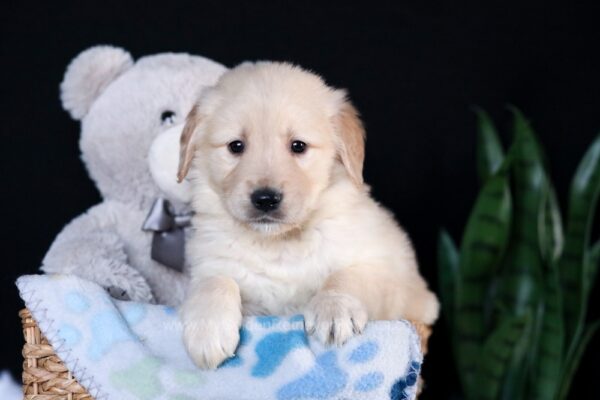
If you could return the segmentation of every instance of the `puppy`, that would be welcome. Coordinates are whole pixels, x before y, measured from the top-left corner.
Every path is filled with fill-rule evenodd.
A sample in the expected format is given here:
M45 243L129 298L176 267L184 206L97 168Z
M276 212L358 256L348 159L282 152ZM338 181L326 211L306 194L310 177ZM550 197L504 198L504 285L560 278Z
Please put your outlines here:
M190 287L180 311L184 327L184 341L194 362L201 368L215 368L234 353L239 340L239 331L243 315L280 315L304 313L306 331L324 342L340 345L363 329L368 320L389 320L403 318L430 324L438 317L438 301L418 272L415 255L408 237L395 222L392 215L371 199L362 177L364 154L364 129L355 109L348 100L344 91L330 88L316 75L286 63L259 62L243 64L225 73L215 87L206 91L189 115L181 137L179 182L189 174L195 211L193 236L187 247L187 256L192 266Z

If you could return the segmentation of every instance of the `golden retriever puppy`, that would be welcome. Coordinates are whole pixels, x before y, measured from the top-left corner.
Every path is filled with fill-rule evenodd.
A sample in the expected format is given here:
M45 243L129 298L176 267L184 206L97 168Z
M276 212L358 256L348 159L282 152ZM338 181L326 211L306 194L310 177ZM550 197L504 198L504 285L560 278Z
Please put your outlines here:
M438 302L419 273L411 243L391 214L370 198L368 187L363 183L364 131L356 111L347 98L345 91L329 88L319 76L287 63L258 62L243 64L225 73L215 87L205 92L189 115L182 135L178 177L180 181L188 175L193 190L194 234L187 246L187 256L191 266L191 283L181 311L184 328L184 340L190 355L200 368L214 368L234 353L239 340L239 331L243 315L280 315L304 313L306 332L316 335L321 341L340 345L363 329L368 320L387 320L403 318L432 324L438 316Z

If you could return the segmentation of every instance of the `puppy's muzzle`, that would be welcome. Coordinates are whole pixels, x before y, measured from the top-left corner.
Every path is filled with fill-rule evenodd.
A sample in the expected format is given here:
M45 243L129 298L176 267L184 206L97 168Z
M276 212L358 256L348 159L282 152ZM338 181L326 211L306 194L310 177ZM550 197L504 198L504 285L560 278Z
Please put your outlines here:
M282 193L271 188L265 187L267 188L261 188L256 190L251 194L250 199L253 206L258 210L262 212L267 213L272 212L278 209L281 203L283 197Z

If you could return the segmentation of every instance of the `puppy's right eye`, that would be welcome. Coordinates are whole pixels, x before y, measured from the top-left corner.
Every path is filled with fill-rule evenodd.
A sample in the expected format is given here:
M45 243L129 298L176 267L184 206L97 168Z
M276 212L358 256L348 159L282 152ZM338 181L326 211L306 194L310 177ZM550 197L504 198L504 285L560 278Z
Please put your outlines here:
M245 143L239 140L236 140L231 142L227 145L231 153L235 154L239 154L243 152L245 147Z
M296 140L291 143L291 151L297 154L303 153L305 152L307 147L306 143L298 140Z

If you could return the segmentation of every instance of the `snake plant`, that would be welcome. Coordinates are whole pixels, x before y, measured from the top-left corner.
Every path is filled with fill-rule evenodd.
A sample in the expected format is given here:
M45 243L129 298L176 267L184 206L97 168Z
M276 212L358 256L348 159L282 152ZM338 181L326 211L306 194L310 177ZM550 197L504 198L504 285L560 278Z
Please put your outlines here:
M600 321L588 323L586 317L588 303L600 260L600 240L591 246L590 239L595 211L600 190L600 134L596 137L580 164L572 181L564 229L556 194L548 175L543 152L530 124L518 110L513 108L514 120L514 137L511 147L505 153L490 117L483 110L477 110L478 124L477 168L482 186L465 228L459 249L446 231L441 232L438 246L439 282L444 313L450 330L453 350L464 394L466 399L524 399L557 400L566 398L574 374L588 342L600 325Z

